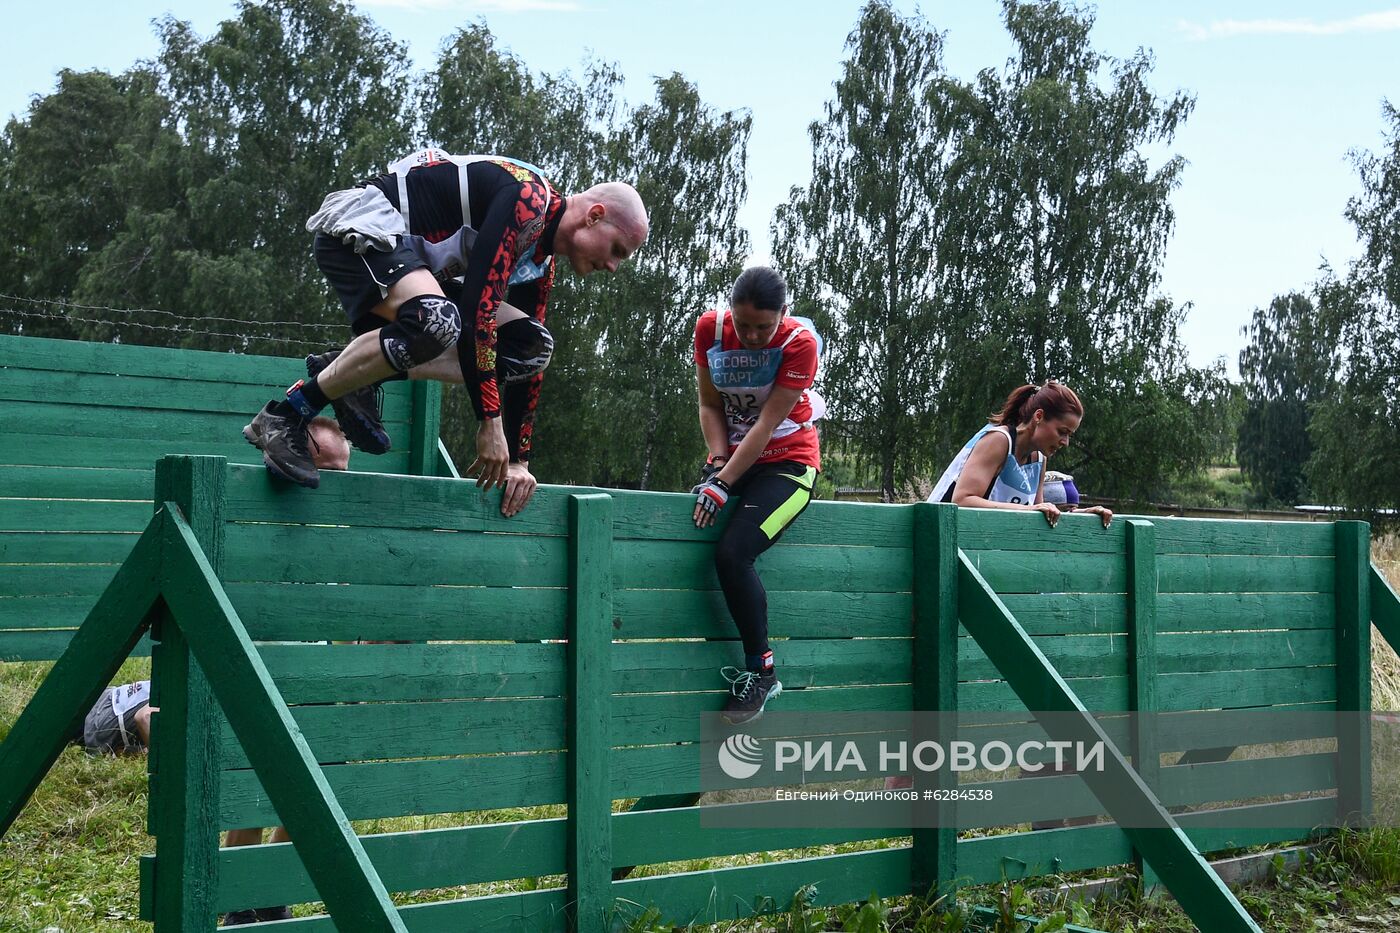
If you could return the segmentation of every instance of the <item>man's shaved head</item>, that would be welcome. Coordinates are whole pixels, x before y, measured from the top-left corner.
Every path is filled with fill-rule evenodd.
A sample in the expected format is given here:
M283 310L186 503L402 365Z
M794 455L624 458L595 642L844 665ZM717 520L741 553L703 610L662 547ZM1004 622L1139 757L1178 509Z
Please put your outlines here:
M576 274L585 275L598 271L613 272L643 244L649 233L649 220L646 208L638 192L629 184L622 182L608 182L599 184L567 198L566 209L555 234L555 252L567 259Z
M639 194L633 186L624 182L606 182L595 185L576 196L584 201L586 206L596 203L603 205L606 210L605 221L621 229L632 238L643 242L649 233L649 219L646 208Z

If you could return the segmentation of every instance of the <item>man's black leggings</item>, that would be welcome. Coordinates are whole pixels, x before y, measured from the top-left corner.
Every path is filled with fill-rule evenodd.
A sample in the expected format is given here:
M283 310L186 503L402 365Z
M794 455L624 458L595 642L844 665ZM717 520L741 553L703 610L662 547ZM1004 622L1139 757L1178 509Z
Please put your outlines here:
M766 592L754 566L757 557L772 546L808 505L817 471L814 467L787 461L755 465L732 486L733 493L742 497L716 547L715 566L727 605L741 635L746 655L753 658L768 651L768 617Z

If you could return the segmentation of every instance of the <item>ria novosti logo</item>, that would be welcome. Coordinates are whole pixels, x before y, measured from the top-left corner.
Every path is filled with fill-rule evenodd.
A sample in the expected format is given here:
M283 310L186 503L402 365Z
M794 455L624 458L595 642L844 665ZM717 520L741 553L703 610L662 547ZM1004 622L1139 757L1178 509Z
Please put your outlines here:
M760 743L750 735L743 733L737 733L728 737L719 746L717 754L721 770L729 777L736 780L745 780L754 776L762 767L762 749Z

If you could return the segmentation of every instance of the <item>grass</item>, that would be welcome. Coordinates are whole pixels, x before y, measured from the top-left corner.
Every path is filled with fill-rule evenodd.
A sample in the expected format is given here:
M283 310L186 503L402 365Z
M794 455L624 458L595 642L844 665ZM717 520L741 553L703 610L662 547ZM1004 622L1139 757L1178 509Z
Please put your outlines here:
M145 759L90 757L70 747L0 845L0 931L149 932L149 926L137 920L138 858L155 848L145 829ZM1089 904L1066 902L1056 889L1065 878L1050 876L1029 882L964 889L954 900L935 904L908 897L827 908L812 908L817 889L803 889L784 912L762 918L724 923L708 928L716 933L814 933L821 930L929 933L953 933L970 928L973 905L992 905L1003 918L1025 913L1047 919L1046 933L1065 921L1116 933L1184 933L1194 928L1173 901L1146 897L1129 887L1124 893ZM1400 828L1380 828L1341 835L1325 843L1320 857L1303 872L1242 888L1240 898L1265 931L1400 930ZM490 821L562 816L562 807L368 821L356 825L360 832L395 832ZM48 664L0 664L0 737L4 736L48 669ZM638 874L701 870L906 843L902 839L645 866ZM1373 698L1376 709L1400 710L1400 659L1378 635L1373 640ZM563 881L554 877L402 894L394 898L401 903L555 886ZM619 926L637 933L670 931L646 905L617 904ZM1392 535L1374 541L1372 559L1400 589L1400 536ZM133 660L122 666L120 681L149 677L149 661ZM1396 794L1378 776L1377 803ZM1026 933L1026 925L1007 921L996 929ZM310 913L316 905L302 905L297 913Z

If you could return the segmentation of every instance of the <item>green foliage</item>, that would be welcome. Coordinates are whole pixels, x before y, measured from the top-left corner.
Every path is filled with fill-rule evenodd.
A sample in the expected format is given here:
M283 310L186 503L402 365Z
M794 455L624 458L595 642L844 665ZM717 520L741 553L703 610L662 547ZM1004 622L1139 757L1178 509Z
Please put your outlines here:
M1315 407L1310 424L1310 439L1315 450L1305 472L1320 499L1361 511L1400 508L1400 479L1387 454L1400 427L1400 111L1385 102L1386 149L1379 153L1353 153L1363 192L1349 203L1346 214L1356 227L1364 252L1341 281L1327 277L1318 287L1319 314L1338 342L1341 364L1335 392Z
M1247 404L1238 430L1238 460L1259 501L1296 505L1309 497L1303 471L1313 450L1308 435L1311 406L1328 398L1337 361L1336 340L1308 296L1295 292L1273 298L1268 307L1255 309L1251 323L1244 330L1250 340L1239 357Z

